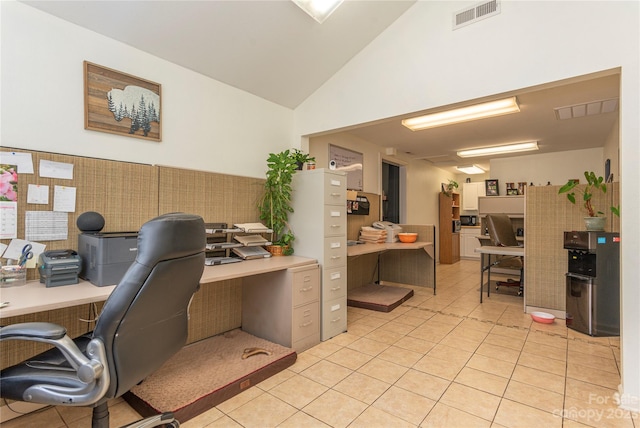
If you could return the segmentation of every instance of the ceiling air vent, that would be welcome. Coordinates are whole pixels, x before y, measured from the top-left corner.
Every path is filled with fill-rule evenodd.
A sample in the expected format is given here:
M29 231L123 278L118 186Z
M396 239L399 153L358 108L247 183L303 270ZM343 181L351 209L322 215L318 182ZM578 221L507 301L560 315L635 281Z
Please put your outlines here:
M494 1L483 2L456 12L453 15L453 28L454 30L498 14L500 13L500 0L492 0Z

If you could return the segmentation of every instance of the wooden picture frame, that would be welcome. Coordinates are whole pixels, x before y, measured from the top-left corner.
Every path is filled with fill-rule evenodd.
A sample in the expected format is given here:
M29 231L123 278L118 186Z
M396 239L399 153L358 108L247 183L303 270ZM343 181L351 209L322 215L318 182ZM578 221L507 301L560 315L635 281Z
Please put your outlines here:
M84 60L84 105L85 129L144 139L158 142L162 141L161 124L161 85L156 83L92 63Z
M487 179L486 181L485 179L486 196L499 196L499 191L498 180L496 179Z

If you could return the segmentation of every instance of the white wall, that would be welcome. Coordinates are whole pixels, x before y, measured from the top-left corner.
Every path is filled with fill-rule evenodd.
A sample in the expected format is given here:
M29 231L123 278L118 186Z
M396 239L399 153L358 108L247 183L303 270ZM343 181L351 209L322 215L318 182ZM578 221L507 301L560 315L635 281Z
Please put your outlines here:
M264 177L267 154L294 146L292 138L293 111L165 61L17 2L0 0L1 14L2 91L0 144L4 146L150 164L159 164L254 177ZM140 139L84 130L83 77L83 59L88 61L162 84L162 142L158 143Z
M512 182L517 183L523 181L529 185L532 181L535 186L547 185L548 181L552 185L563 185L570 179L576 178L585 183L584 171L592 171L600 176L604 176L604 167L603 148L589 149L512 157L490 160L490 178L499 180L499 195L506 195L506 182Z
M623 406L640 411L640 286L640 266L636 263L640 249L640 199L636 186L640 181L640 133L637 125L640 114L640 89L638 79L640 75L640 3L635 1L503 1L501 14L455 31L451 29L451 13L475 2L419 1L301 105L295 111L295 134L305 136L510 91L621 67L620 154L622 257L622 372Z

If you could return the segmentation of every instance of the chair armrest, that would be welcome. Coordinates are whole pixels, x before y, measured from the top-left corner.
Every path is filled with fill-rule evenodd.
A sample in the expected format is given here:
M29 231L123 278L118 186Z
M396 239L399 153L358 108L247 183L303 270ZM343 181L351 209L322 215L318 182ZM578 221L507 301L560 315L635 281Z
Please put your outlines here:
M0 340L11 339L33 340L33 339L38 338L48 340L58 340L63 338L66 334L66 329L63 327L56 324L44 322L31 322L27 323L16 324L0 327Z
M16 324L0 327L0 341L5 340L21 340L41 342L55 346L65 357L70 364L76 371L79 378L86 383L90 383L101 377L104 371L105 361L98 358L87 358L75 343L66 333L66 328L53 323L41 322L29 322ZM95 344L91 344L94 348L99 345Z

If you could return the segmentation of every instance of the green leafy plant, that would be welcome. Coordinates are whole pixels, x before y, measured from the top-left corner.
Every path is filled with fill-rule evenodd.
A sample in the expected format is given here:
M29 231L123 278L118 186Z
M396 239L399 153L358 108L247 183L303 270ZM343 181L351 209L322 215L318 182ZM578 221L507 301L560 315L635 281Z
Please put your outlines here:
M571 203L576 204L576 192L581 193L582 195L582 202L588 216L593 217L604 214L602 211L596 211L592 204L592 198L595 192L599 191L606 195L607 187L602 176L597 176L594 172L586 171L584 173L587 183L584 189L577 187L579 184L577 180L570 180L558 190L558 194L566 193L566 197ZM610 210L614 215L619 216L620 214L619 206L611 206Z
M268 169L266 173L266 180L264 186L264 193L258 205L261 219L267 227L273 230L273 244L285 247L288 245L288 249L283 250L285 254L293 254L293 249L291 243L294 241L295 237L288 224L288 214L294 211L291 205L292 186L291 188L292 179L297 167L296 163L296 159L290 149L279 153L270 153L267 162Z
M304 163L313 162L315 162L315 157L310 156L309 154L305 153L298 149L292 149L290 153L290 155L294 160L296 163L298 171L299 170L301 170Z
M443 189L443 193L448 196L452 196L453 191L459 187L459 184L454 180L449 178L448 183L449 184L444 185Z

